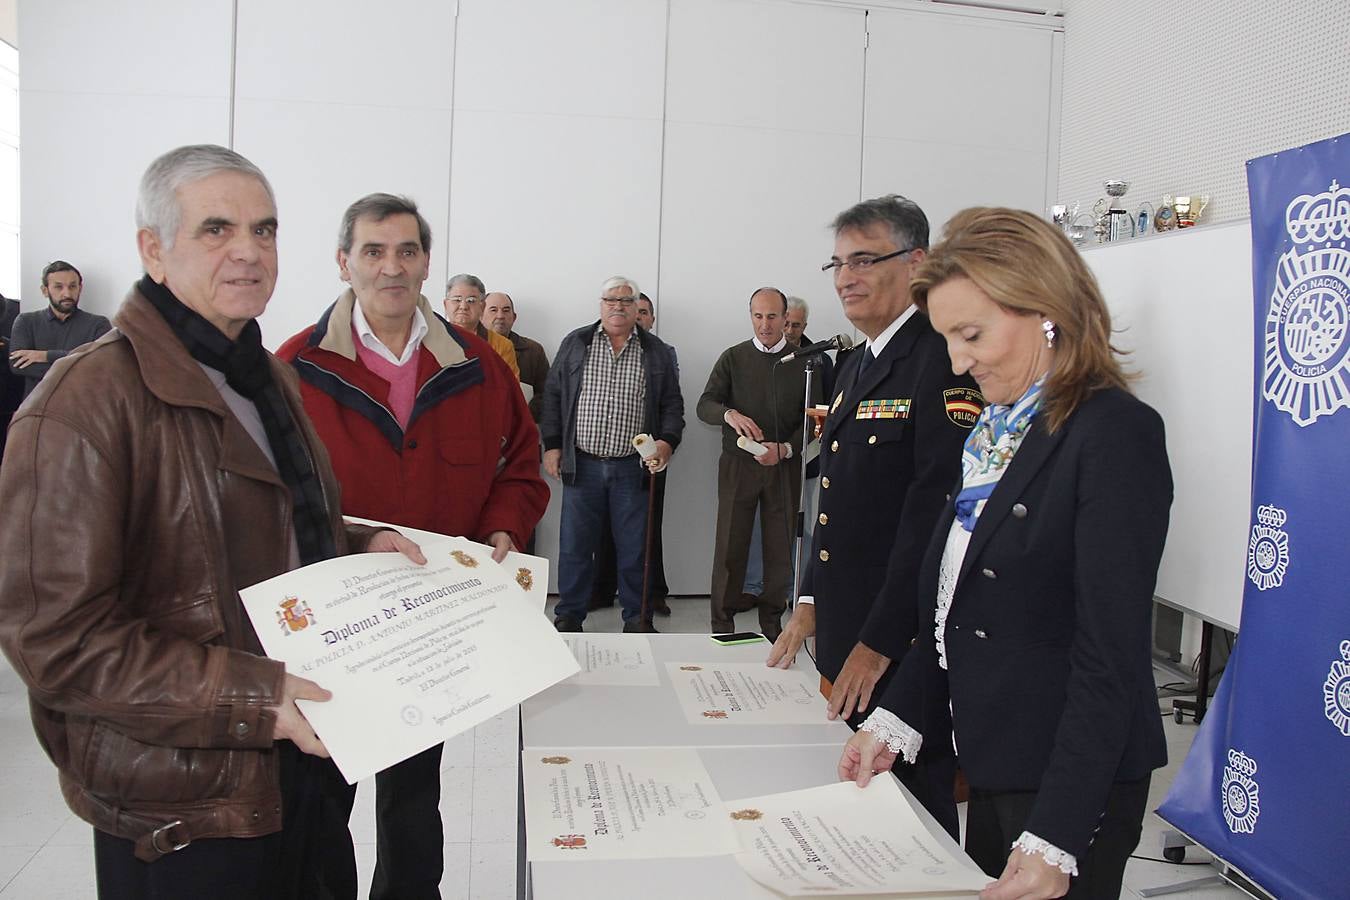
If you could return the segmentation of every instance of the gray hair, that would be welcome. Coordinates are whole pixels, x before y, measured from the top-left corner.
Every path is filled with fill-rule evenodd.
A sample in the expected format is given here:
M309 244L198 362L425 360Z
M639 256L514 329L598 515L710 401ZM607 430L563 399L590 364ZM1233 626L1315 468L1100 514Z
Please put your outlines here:
M797 310L801 311L804 317L809 319L810 311L809 304L802 298L795 296L789 296L787 299L787 306L789 311L793 310Z
M633 280L624 276L616 275L605 280L601 287L601 293L602 295L612 290L622 287L626 287L631 291L630 295L635 302L640 298L641 292L637 283Z
M891 194L861 202L840 213L833 221L832 227L836 236L846 230L863 230L879 223L887 226L898 249L915 248L927 249L929 242L929 223L924 212L915 202L897 194Z
M343 214L338 236L338 247L345 253L350 253L353 245L355 223L360 219L367 218L379 223L394 215L406 214L415 217L423 252L430 254L432 234L429 224L419 211L415 202L405 196L382 193L371 193L353 203Z
M181 188L221 172L235 172L255 178L264 189L274 209L276 205L275 194L267 178L257 166L237 152L218 145L203 144L183 146L165 153L152 162L143 175L139 185L135 211L136 229L148 229L156 235L164 249L172 249L181 220L181 212L177 192Z
M457 284L467 284L474 288L485 298L487 293L486 288L482 280L475 275L466 273L461 273L454 275L448 279L446 286L447 295Z

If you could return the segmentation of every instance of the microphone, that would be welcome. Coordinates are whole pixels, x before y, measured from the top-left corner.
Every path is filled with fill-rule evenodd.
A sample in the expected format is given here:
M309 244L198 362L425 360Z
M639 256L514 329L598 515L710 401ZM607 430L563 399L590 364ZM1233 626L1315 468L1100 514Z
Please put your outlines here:
M789 362L799 357L821 353L830 350L847 350L853 346L852 338L843 334L838 334L832 338L803 347L780 358L777 362L781 364Z

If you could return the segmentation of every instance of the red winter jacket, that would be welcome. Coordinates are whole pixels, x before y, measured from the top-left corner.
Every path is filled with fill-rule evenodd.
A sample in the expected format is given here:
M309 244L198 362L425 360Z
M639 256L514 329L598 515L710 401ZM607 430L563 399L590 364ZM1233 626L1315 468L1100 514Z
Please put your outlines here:
M437 316L424 296L418 301L429 328L419 349L416 401L405 433L387 405L388 383L366 369L357 357L351 325L354 294L348 289L313 326L287 340L275 355L293 365L300 377L304 407L325 444L342 487L342 513L482 541L493 531L506 531L522 549L546 509L550 491L540 475L539 435L518 383L499 356L485 342Z

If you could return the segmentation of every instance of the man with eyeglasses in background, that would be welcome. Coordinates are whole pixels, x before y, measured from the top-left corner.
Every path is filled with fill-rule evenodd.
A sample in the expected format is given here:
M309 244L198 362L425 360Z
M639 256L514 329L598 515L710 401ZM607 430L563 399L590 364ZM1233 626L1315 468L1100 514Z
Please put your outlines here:
M637 324L638 285L630 279L616 275L602 283L599 320L570 332L562 341L546 382L540 425L546 473L564 482L558 565L559 600L554 612L558 631L581 632L592 593L601 520L608 518L615 541L620 601L625 632L655 631L641 613L649 476L664 470L681 438L684 426L684 406L679 386L678 368L671 348ZM644 467L633 445L633 437L645 433L654 439L656 452Z
M448 281L443 306L447 318L454 324L488 342L489 346L502 358L519 382L520 371L516 350L510 340L484 327L482 323L485 308L486 288L481 279L472 274L463 273L452 276Z
M658 615L671 617L672 611L669 605L669 586L664 571L663 527L666 472L662 471L655 475L649 572L649 596L651 609ZM588 611L613 607L618 587L614 542L608 521L603 521L600 539L595 558L595 575ZM639 296L636 306L638 326L655 336L656 318L653 300L643 291ZM678 358L674 346L666 343L676 367L678 382Z
M895 194L860 202L834 220L835 251L823 270L831 274L846 317L867 339L865 348L854 348L839 365L821 439L819 508L796 609L769 655L768 665L789 666L806 636L816 636L816 662L829 696L828 714L859 725L917 633L919 599L917 595L918 568L947 494L961 472L962 446L984 403L972 378L953 374L945 342L910 300L909 281L926 254L930 226L919 205ZM899 775L918 799L933 811L951 808L955 761L936 748ZM942 822L955 835L956 820Z

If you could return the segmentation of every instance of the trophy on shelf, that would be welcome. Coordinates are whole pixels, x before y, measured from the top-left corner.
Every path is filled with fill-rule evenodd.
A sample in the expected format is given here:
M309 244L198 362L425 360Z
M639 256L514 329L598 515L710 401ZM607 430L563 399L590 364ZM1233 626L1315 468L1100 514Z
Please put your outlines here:
M1165 194L1154 216L1154 227L1156 232L1165 232L1175 229L1177 225L1176 213L1174 207L1175 201L1171 194Z
M1155 210L1150 202L1144 201L1140 205L1136 211L1136 236L1146 236L1152 229L1152 224L1154 220Z
M1129 182L1118 180L1109 180L1104 183L1104 188L1110 200L1105 208L1106 241L1115 241L1133 238L1136 233L1134 221L1132 217L1122 204L1122 199L1129 187Z
M1185 228L1194 226L1200 218L1209 202L1209 195L1201 195L1197 196L1177 196L1175 202L1175 210L1178 227Z

